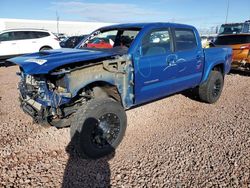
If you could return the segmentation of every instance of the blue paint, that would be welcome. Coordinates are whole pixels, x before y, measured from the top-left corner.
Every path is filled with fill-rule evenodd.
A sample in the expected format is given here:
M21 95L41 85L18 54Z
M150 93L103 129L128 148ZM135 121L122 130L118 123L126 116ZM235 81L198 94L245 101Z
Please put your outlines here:
M212 69L217 65L223 65L224 74L226 74L230 71L232 56L232 48L218 48L202 49L200 38L198 32L194 27L182 24L162 23L142 23L140 24L124 24L111 26L102 28L102 30L108 30L118 28L141 28L140 32L134 40L129 49L128 54L133 63L133 71L127 75L131 78L135 85L133 89L127 88L129 90L134 92L134 101L132 105L130 100L127 95L123 100L125 107L129 107L153 100L162 97L190 88L193 88L206 81ZM79 46L74 49L66 49L54 50L41 53L36 53L10 59L9 61L16 63L23 69L26 74L48 74L55 69L64 66L76 63L86 64L86 61L96 60L102 58L109 58L116 55L122 55L110 50L91 50L81 49ZM170 51L160 55L154 55L142 57L141 52L141 43L144 36L153 29L168 29L173 40L174 41L173 33L175 28L184 29L188 29L193 31L197 41L196 47L190 50L177 51L173 43ZM68 103L70 99L65 98L61 98L57 95L55 96L50 90L47 94L52 101L38 101L47 106L55 106ZM46 60L46 62L42 64L28 62L26 61L32 59L37 59ZM80 89L91 83L92 82L83 82L82 87L70 92L75 96ZM94 81L105 81L111 84L115 85L115 80L91 80ZM121 95L122 96L121 84L117 87ZM54 101L51 99L55 97Z
M7 60L17 64L22 67L24 71L28 74L33 74L31 75L40 74L47 74L51 71L59 67L73 63L80 62L83 66L85 61L93 60L101 58L109 57L116 54L113 52L108 52L91 50L75 49L68 49L64 48L66 49L52 50L48 51L39 53L35 53L17 57ZM33 59L38 59L47 60L47 62L41 65L37 63L33 63L30 61ZM30 60L28 63L27 60Z

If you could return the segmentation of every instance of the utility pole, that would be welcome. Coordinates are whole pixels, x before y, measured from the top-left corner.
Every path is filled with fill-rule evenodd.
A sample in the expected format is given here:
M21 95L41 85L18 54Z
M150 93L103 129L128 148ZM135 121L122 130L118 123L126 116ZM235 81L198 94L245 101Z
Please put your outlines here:
M57 11L56 12L57 27L57 33L59 36L59 16Z
M227 0L227 4L226 17L225 23L229 22L228 21L229 8L230 2L231 1Z

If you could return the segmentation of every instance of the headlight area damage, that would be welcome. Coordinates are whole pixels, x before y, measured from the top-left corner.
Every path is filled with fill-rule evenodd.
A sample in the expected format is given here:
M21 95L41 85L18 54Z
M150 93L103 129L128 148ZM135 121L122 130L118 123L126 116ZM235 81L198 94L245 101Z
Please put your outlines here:
M70 126L72 117L77 110L88 102L91 98L99 97L105 93L107 95L121 102L124 107L128 108L132 106L134 98L133 93L134 93L133 88L134 83L130 81L133 80L133 70L132 63L127 56L117 56L107 59L100 61L94 63L94 67L92 62L82 64L80 63L72 64L69 66L56 69L47 74L36 74L34 75L26 74L24 70L20 66L20 71L18 74L20 77L19 87L20 93L20 99L22 110L32 116L35 122L44 125L50 125L58 127L57 128Z
M32 116L35 122L45 125L50 123L59 118L63 118L69 115L66 111L61 108L61 105L71 101L71 94L66 92L66 88L64 88L57 83L57 81L53 83L52 80L56 80L61 79L57 76L35 75L27 75L23 72L18 74L22 77L18 85L20 92L20 97L19 97L21 104L22 109L31 116Z

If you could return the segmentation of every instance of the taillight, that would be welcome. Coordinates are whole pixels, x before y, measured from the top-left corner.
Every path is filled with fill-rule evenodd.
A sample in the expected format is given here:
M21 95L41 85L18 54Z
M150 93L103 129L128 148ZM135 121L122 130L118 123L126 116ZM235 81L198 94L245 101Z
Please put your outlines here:
M250 51L250 44L248 45L244 45L240 47L240 49L245 50L245 49L249 49Z

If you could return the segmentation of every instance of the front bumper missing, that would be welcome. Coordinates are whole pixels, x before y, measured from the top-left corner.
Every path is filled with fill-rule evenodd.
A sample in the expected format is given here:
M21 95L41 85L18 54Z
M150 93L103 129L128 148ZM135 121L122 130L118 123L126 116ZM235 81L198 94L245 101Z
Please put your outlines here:
M71 123L71 119L69 118L65 118L59 119L61 118L55 118L54 120L52 113L51 115L50 108L48 107L42 106L41 104L37 102L32 99L22 99L22 97L19 97L20 102L20 106L24 112L32 117L35 123L41 124L43 126L53 126L58 128L69 127ZM72 112L72 110L66 113L71 114L75 112L74 109Z
M32 99L29 98L25 99L21 98L23 97L19 97L20 102L20 106L23 110L26 113L32 117L35 123L38 123L42 125L49 125L48 118L48 112L47 108L44 107L40 104Z

